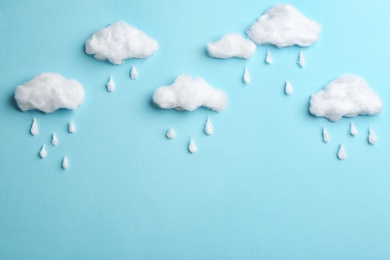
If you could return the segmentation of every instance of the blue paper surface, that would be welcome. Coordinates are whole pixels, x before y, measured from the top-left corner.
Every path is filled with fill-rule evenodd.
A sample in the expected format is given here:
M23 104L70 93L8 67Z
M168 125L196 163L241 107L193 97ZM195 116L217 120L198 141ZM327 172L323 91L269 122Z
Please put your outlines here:
M145 1L59 1L38 0L34 1L0 1L0 121L0 259L387 259L390 254L390 160L390 123L388 111L390 92L388 85L390 19L388 13L389 2L383 1L289 1L299 10L323 26L319 42L304 50L306 65L302 70L296 63L301 48L293 47L281 49L261 45L249 61L237 59L222 60L206 57L206 44L230 32L243 33L265 11L278 2L249 0L233 1L214 0L210 1L149 0ZM361 75L383 100L384 110L380 115L373 117L342 118L337 124L308 114L308 98L335 77L346 72ZM77 110L44 114L36 111L22 112L16 107L13 97L16 86L47 70L82 82L86 92L85 103ZM96 60L83 52L85 42L95 31L119 20L134 25L159 42L160 50L151 58L144 60L127 60L119 66ZM211 86L225 90L229 98L228 108L219 114L202 108L190 113L156 109L150 98L157 87L171 84L180 73L204 77ZM202 130L208 116L214 125L214 135L206 136ZM373 128L379 139L373 147L367 143L368 127ZM33 117L37 118L40 133L33 138L29 132ZM194 156L188 153L187 146L191 136L200 150ZM346 161L339 161L336 156L339 144L344 144L347 155ZM112 73L117 89L110 94L104 87ZM242 75L246 64L252 78L249 85L242 84ZM290 97L283 94L286 80L291 82L294 92ZM354 122L359 132L357 138L349 135L349 122ZM322 126L328 128L330 143L322 143ZM68 155L70 166L66 171L60 168L63 155ZM164 135L172 126L178 135L172 140L166 139ZM275 62L270 66L263 62L269 48ZM134 64L140 76L135 81L130 79L129 72ZM67 133L67 124L72 119L78 131L73 134ZM41 160L37 154L44 143L47 149L48 156ZM52 131L57 134L59 145L55 147L50 144Z

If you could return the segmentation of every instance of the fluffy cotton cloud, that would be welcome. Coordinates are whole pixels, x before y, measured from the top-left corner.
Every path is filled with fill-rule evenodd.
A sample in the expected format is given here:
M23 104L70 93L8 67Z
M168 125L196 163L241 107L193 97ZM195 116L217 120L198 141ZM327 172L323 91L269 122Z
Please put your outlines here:
M55 73L44 73L37 76L30 81L24 83L16 88L15 97L17 104L22 111L37 109L47 113L51 113L60 108L74 109L80 106L84 99L85 93L83 87L78 81L71 79L66 79L59 74Z
M256 45L251 41L244 38L239 34L235 33L231 34L227 34L225 35L217 41L212 43L209 43L207 47L208 49L209 56L217 58L230 58L234 57L247 59L251 57L254 53L256 49Z
M295 45L303 46L309 46L318 40L319 34L322 28L316 22L306 17L294 7L288 4L280 4L273 7L262 15L258 19L246 32L250 39L255 43L259 45L262 44L271 44L279 47L283 47Z
M131 58L146 58L152 55L158 48L158 43L141 31L136 28L125 23L126 22L119 21L105 28L100 29L87 40L85 47L85 53L94 55L95 58L99 60L108 60L112 63L117 65L123 63L123 60Z
M227 105L227 97L224 91L210 87L204 79L199 77L193 78L187 75L179 75L173 84L169 86L162 86L155 90L153 97L154 103L161 108L166 109L170 109L174 108L179 111L185 110L192 111L202 106L218 112L223 110Z
M342 117L354 117L358 115L373 115L379 113L382 109L382 103L378 95L369 87L364 79L355 75L343 75L331 82L322 90L312 95L310 101L310 113L319 117L325 117L332 121L337 121Z

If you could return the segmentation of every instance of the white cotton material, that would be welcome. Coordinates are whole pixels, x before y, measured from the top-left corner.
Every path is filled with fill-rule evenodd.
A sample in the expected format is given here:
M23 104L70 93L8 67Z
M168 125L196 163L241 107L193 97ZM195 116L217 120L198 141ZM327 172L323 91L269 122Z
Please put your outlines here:
M225 109L227 105L227 97L224 91L209 86L205 80L199 77L193 78L190 76L183 74L178 76L173 84L169 86L163 86L156 89L153 95L153 102L159 107L163 109L171 109L173 108L179 111L187 110L188 111L192 111L202 106L214 111L219 112Z
M207 135L211 135L213 132L213 126L210 119L208 117L207 119L204 127L204 131Z
M70 133L74 133L76 130L75 126L72 120L69 122L68 131Z
M39 153L39 155L41 158L45 158L47 155L47 153L45 148L45 144L44 144L41 149Z
M270 65L272 64L273 60L270 50L267 50L267 52L265 62Z
M324 143L328 143L329 141L329 135L326 129L327 128L323 128L323 141Z
M250 82L250 75L248 70L246 66L245 67L243 75L243 81L245 84L249 84Z
M58 146L59 141L55 133L53 132L52 136L52 140L51 141L52 145L56 146L57 144Z
M346 154L345 149L343 145L340 145L337 155L338 159L341 160L345 160L346 158Z
M194 139L191 139L189 144L188 147L188 151L192 154L196 153L197 151L198 150L196 145L194 141L192 140Z
M69 166L69 161L67 156L64 156L62 162L62 163L61 165L63 169L67 169Z
M132 80L136 80L138 76L138 74L135 66L133 66L130 72L130 77Z
M368 140L369 144L373 145L374 144L376 143L377 139L376 135L372 128L370 128L369 131Z
M166 136L168 139L172 139L175 138L176 135L174 130L175 129L171 128L167 131Z
M106 85L108 93L109 92L113 92L115 89L115 83L112 76L111 74L108 82Z
M271 44L280 47L285 47L294 45L303 46L301 47L309 46L318 40L321 29L321 26L314 21L306 17L293 6L288 4L280 4L274 6L257 19L257 20L246 32L250 39L255 43L259 45L262 44Z
M231 34L226 34L216 42L209 43L207 46L209 56L212 57L219 58L223 59L236 57L237 58L248 59L255 53L256 49L256 45L251 41L242 37L239 33L233 33Z
M304 54L302 50L300 50L300 52L297 63L302 69L305 65L305 61Z
M33 118L33 122L30 129L30 133L34 136L38 134L38 127L36 118Z
M142 59L151 56L158 48L158 43L141 31L134 27L122 21L119 21L105 28L102 28L91 36L87 41L85 47L85 53L93 55L96 60L107 60L116 65L122 64L124 59L137 58Z
M293 90L291 83L288 81L286 81L285 88L285 94L288 95L292 94Z
M32 110L36 109L46 113L51 113L61 108L72 109L78 108L83 102L85 94L83 87L79 82L73 79L66 79L59 74L55 73L42 73L31 80L20 85L16 88L15 95L15 99L19 108L23 111Z
M351 122L350 127L350 134L353 136L357 136L358 135L358 131L355 126L353 122Z
M319 117L325 117L331 121L337 121L342 117L354 117L358 115L373 115L382 111L382 103L378 95L371 89L363 78L359 76L349 74L338 77L327 85L324 89L312 95L310 101L310 113Z

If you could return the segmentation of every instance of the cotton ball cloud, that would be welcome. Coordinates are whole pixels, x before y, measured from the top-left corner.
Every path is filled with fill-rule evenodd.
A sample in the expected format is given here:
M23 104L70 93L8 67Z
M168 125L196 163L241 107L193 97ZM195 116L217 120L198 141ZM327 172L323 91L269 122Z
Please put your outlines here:
M153 95L153 102L159 107L165 109L171 109L173 108L179 111L187 110L188 111L192 111L202 106L217 112L224 110L227 105L227 97L224 91L210 87L204 79L199 77L193 78L187 75L179 75L173 84L169 86L163 86L156 89Z
M255 43L259 45L262 44L270 44L275 45L278 47L285 47L295 45L303 47L309 46L318 40L321 27L314 21L306 17L294 7L288 4L280 4L273 7L262 15L258 19L246 32L250 39Z
M256 45L251 41L244 38L239 34L235 33L230 34L226 34L216 42L209 43L207 47L209 56L217 58L222 58L222 59L235 57L238 58L248 59L253 55L256 49Z
M137 58L142 59L151 56L158 48L158 43L141 31L134 27L129 25L123 21L119 21L105 28L100 29L87 40L85 47L85 52L88 54L94 55L95 59L102 60L108 60L112 63L117 65L122 64L124 59Z
M81 105L84 99L85 93L83 87L78 81L71 79L67 79L56 73L42 73L31 80L20 85L16 88L15 95L15 99L19 108L24 111L37 109L46 113L51 113L60 108L75 109Z
M331 121L337 121L342 117L354 117L358 115L373 115L382 111L382 103L378 95L371 89L363 78L355 75L343 75L338 77L327 85L324 89L312 95L310 101L310 113L319 117L325 117Z

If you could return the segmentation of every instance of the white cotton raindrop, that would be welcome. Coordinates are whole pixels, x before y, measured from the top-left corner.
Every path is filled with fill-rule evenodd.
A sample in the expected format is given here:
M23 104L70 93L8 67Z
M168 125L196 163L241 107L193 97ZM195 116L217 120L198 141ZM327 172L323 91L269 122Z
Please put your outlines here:
M197 147L195 143L192 138L191 138L190 142L188 146L188 151L192 154L196 153L197 151Z
M243 81L245 84L249 84L250 82L250 77L247 67L245 66L243 77Z
M68 131L70 133L74 133L76 130L75 126L72 120L69 122Z
M113 92L115 89L115 84L112 76L111 74L109 81L106 86L107 86L107 90L110 92Z
M209 118L207 118L204 129L204 131L207 135L211 135L213 132L213 126Z
M322 132L323 136L323 141L324 143L328 143L329 141L329 135L326 129L327 128L323 128L323 134Z
M272 56L270 50L267 50L267 53L265 62L268 64L272 64L273 61Z
M376 143L377 139L377 137L375 133L371 127L369 130L368 140L369 144L373 145L374 144Z
M52 140L51 141L52 145L56 146L56 144L57 146L59 142L57 136L56 138L56 134L53 132L52 136Z
M341 160L345 160L346 158L346 153L343 145L340 145L337 155L338 159Z
M63 160L62 161L62 165L61 165L63 169L67 169L69 166L69 161L67 156L64 156Z
M175 130L174 132L173 128L171 128L167 131L166 136L168 139L173 139L175 136Z
M350 134L353 136L357 136L358 135L358 131L355 126L353 122L351 122L350 127Z
M37 122L35 116L33 119L32 127L31 125L30 133L34 136L38 134L38 127Z
M133 66L130 72L130 77L132 80L136 80L138 76L138 74L135 66Z
M304 55L302 49L300 51L299 58L297 62L300 67L304 67L305 65L305 60Z
M286 81L285 88L285 94L288 95L292 94L293 91L291 83L288 81Z
M47 153L45 148L45 144L44 144L41 149L39 153L39 155L41 158L45 158L47 155Z

